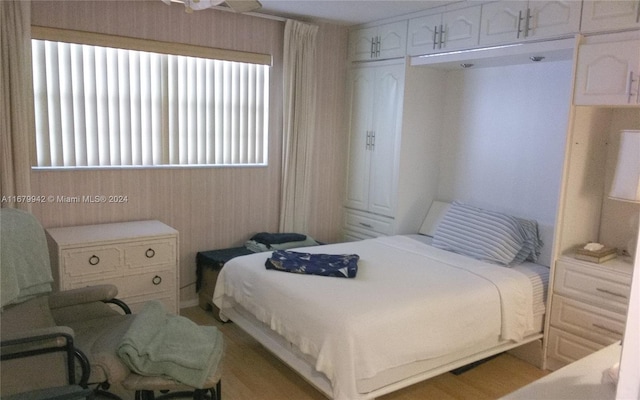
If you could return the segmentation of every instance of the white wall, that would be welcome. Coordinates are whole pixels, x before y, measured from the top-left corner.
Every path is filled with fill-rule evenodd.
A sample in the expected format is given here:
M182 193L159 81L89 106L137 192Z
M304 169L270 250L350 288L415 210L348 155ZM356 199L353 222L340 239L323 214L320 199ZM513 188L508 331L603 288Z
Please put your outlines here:
M441 155L438 194L437 198L445 200L458 200L481 207L507 212L513 215L537 220L543 226L552 226L555 220L560 189L569 110L572 67L572 61L553 62L451 71L447 75L447 88L444 99L446 112L441 140ZM543 238L549 244L546 248L546 257L550 257L552 236L549 229Z

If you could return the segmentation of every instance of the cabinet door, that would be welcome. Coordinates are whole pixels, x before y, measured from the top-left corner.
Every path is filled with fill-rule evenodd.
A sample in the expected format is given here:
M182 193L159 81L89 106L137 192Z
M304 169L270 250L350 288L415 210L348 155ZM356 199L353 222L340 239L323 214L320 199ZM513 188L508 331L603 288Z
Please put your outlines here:
M448 51L458 49L470 48L478 45L480 26L481 6L477 6L444 13L442 17L443 36L442 43L442 51Z
M581 29L584 32L592 32L611 31L632 28L640 28L640 1L636 0L610 1L612 0L600 1L590 1L586 0L583 5Z
M358 68L352 70L348 86L349 122L350 141L349 146L349 158L347 176L346 199L346 206L362 210L368 210L369 193L370 141L372 121L371 123L374 93L373 86L374 68Z
M374 54L374 50L375 38L377 34L377 26L372 28L368 28L356 30L351 32L349 38L349 49L350 60L368 60L373 58Z
M574 98L575 105L640 105L639 83L640 63L640 40L632 40L612 43L584 44L579 49Z
M406 54L407 30L407 20L394 23L387 24L379 26L377 35L378 41L377 49L375 58L380 59L386 59L404 57Z
M407 52L410 55L416 55L427 54L439 51L438 43L439 39L438 32L440 32L440 27L442 23L440 13L433 15L429 15L416 18L409 20L408 27Z
M529 14L531 18L525 33L526 38L536 39L560 36L578 32L580 25L581 2L572 0L567 1L529 1Z
M527 2L523 1L501 1L493 3L489 3L482 6L482 13L481 28L479 38L479 45L486 45L513 42L524 39L523 27L526 22Z
M374 84L373 127L374 134L371 146L371 167L369 183L369 211L388 216L394 216L396 201L397 174L400 126L400 115L402 108L404 76L404 64L376 68L376 72Z

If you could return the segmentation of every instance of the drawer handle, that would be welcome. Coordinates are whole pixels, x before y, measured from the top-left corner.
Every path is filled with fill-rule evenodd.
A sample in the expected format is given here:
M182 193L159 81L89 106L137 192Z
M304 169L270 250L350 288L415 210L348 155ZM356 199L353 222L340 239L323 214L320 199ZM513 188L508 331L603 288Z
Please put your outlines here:
M622 294L616 293L609 290L600 288L596 288L597 291L608 294L613 296L620 297L626 299L627 299L627 296Z
M157 275L153 277L152 282L156 286L161 284L162 280L163 279L159 276Z
M89 259L88 261L90 265L94 266L98 264L100 262L100 258L98 256L94 255L92 255Z
M373 226L369 224L361 222L360 221L360 225L361 225L367 228L373 228Z
M151 248L150 248L146 250L145 255L148 258L153 258L155 255L155 251Z
M601 329L619 336L623 336L623 334L622 333L604 326L599 324L593 323L592 325L593 327Z

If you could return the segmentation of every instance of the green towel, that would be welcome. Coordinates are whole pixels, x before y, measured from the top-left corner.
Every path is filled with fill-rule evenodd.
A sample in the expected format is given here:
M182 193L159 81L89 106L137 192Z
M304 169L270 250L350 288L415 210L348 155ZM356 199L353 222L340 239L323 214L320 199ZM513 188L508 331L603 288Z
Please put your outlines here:
M39 294L50 292L52 279L48 247L44 230L37 219L32 215L24 211L10 208L1 208L0 213L0 272L1 306L22 302Z
M132 370L141 375L148 376L166 376L189 386L202 389L205 381L215 370L221 360L223 352L223 337L216 327L208 326L200 326L184 317L168 314L164 310L162 304L158 301L150 301L144 306L124 336L118 348L118 354L124 362Z

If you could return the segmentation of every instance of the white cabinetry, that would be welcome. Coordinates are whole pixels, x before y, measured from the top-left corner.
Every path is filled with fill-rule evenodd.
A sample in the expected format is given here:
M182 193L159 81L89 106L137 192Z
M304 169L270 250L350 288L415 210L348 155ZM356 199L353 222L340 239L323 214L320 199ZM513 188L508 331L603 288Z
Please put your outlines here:
M622 339L628 306L631 280L632 264L617 259L601 264L592 263L576 260L570 257L561 257L556 263L554 286L554 299L550 314L550 324L548 340L548 368L556 369L581 358L597 350Z
M349 36L349 58L351 61L374 60L380 60L404 57L406 53L407 25L407 20L366 28L358 29L351 32Z
M416 55L434 53L474 47L478 45L478 38L480 26L481 5L467 8L414 18L409 20L407 45L407 54Z
M567 36L578 31L580 23L581 1L501 1L482 5L482 17L479 41L481 46L515 42L533 39L542 39Z
M404 63L397 63L389 65L356 67L351 72L349 89L350 113L350 133L348 178L346 206L352 208L392 217L395 210L395 199L397 152L400 130L404 80Z
M640 105L640 40L627 40L609 43L602 43L584 44L580 46L577 63L574 99L576 105Z
M162 301L167 312L179 313L178 231L158 221L137 221L130 222L57 228L47 229L47 235L54 278L54 285L57 290L65 290L100 284L114 284L118 289L118 298L126 302L134 312L139 311L145 302L153 299Z
M640 28L640 0L633 0L613 1L609 0L601 1L591 1L584 1L581 26L581 31L586 33L595 32L601 32Z

